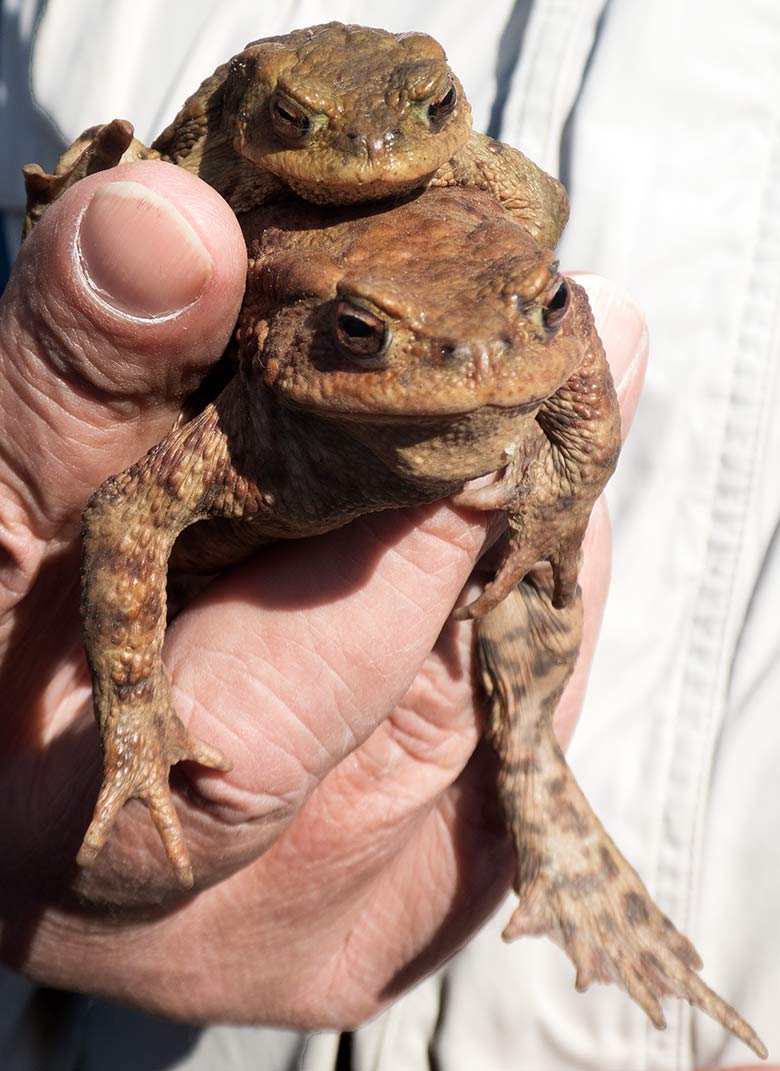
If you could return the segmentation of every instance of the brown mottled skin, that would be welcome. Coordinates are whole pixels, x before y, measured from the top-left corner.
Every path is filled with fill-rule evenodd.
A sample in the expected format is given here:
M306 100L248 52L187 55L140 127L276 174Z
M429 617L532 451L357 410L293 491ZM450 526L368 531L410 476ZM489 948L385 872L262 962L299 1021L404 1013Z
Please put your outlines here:
M490 196L471 190L431 190L390 210L330 209L324 226L322 210L298 201L258 209L242 218L250 254L247 289L234 343L221 363L228 384L131 469L103 483L84 514L83 607L86 640L106 758L106 780L81 856L86 863L97 854L120 807L132 795L147 800L182 884L192 884L191 869L167 789L168 767L185 756L219 766L225 760L188 741L172 707L159 655L165 628L167 560L177 536L197 521L212 522L186 532L173 553L177 570L206 572L229 564L269 539L302 537L335 528L368 511L432 501L461 491L469 480L503 469L505 475L489 491L487 509L500 502L512 525L497 583L472 609L482 615L540 559L550 559L559 578L560 602L572 597L579 545L593 503L614 467L619 443L619 417L612 383L584 292L558 274L555 262ZM481 489L471 504L484 508Z
M105 780L78 861L94 861L126 799L145 801L183 887L194 880L168 785L169 766L185 758L224 770L230 762L212 746L190 737L176 714L160 655L165 631L167 562L185 574L224 568L271 539L296 538L333 529L366 512L453 495L478 508L503 508L511 525L497 579L468 610L476 619L478 661L488 700L488 734L500 758L499 792L518 859L516 886L521 902L504 936L545 932L561 943L578 967L577 986L596 980L616 980L662 1026L659 996L672 992L693 1001L762 1054L762 1044L748 1025L699 979L697 953L656 908L645 888L601 827L573 779L552 732L552 714L575 661L582 627L576 574L579 546L592 505L613 469L619 445L619 416L612 382L584 291L559 275L552 257L489 196L473 190L430 190L389 210L332 209L327 216L302 202L258 209L242 220L250 252L248 287L234 343L223 362L222 385L138 463L100 486L84 511L83 606L85 638L105 756ZM464 483L499 469L502 476L489 486L463 492Z
M516 149L472 131L470 107L440 45L426 34L398 34L335 22L253 42L203 82L149 149L132 137L132 125L120 120L85 131L61 159L54 175L48 175L37 165L27 165L25 176L28 198L25 235L58 194L84 175L124 161L158 156L192 171L219 191L238 213L289 196L290 190L315 203L340 205L378 200L426 186L469 186L487 190L545 247L554 248L566 223L569 202L562 186Z

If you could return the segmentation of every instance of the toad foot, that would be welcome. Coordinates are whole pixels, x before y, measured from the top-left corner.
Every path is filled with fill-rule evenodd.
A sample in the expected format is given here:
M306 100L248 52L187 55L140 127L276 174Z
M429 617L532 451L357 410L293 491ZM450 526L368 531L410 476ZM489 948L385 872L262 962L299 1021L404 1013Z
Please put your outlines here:
M520 901L503 935L507 941L525 935L548 935L566 951L577 969L576 987L582 991L595 981L617 983L640 1005L658 1029L666 1025L659 999L670 994L687 1000L718 1021L765 1059L767 1050L751 1027L695 973L703 965L694 947L658 909L640 879L606 833L575 780L554 735L552 716L576 661L582 626L580 597L558 612L552 606L553 584L549 569L536 570L500 605L477 622L477 654L488 702L486 733L499 756L498 793L517 858L514 886Z
M93 863L104 845L124 804L131 799L139 799L148 807L180 886L192 888L193 874L180 822L171 797L169 782L170 767L181 761L192 761L210 768L228 771L232 764L219 750L189 735L176 714L170 710L151 719L144 718L140 729L137 715L124 711L104 737L104 778L92 819L77 857L78 865L87 866Z
M26 237L40 219L50 204L82 178L132 160L158 158L159 154L148 148L133 137L133 125L125 120L115 119L108 123L85 130L61 157L53 174L47 173L37 164L27 164L23 170L27 203L22 238Z
M587 514L562 534L556 515L557 497L552 502L539 488L546 488L547 481L538 461L529 462L511 445L504 452L506 464L498 478L490 484L465 488L451 499L454 505L477 510L505 510L510 529L503 539L499 562L492 579L477 598L469 604L454 611L454 619L479 619L493 610L511 594L537 564L547 560L552 567L554 580L553 605L557 610L570 605L576 595L580 550L587 521Z
M457 620L480 619L500 605L539 563L548 561L552 569L554 587L551 600L554 608L563 609L571 604L576 595L581 546L584 536L584 530L576 529L568 539L558 541L555 549L550 550L549 543L541 540L535 545L524 529L517 530L513 528L506 538L503 555L493 578L485 587L479 596L466 606L457 608L452 615ZM509 519L511 526L513 519L510 514Z
M685 999L714 1018L753 1049L760 1058L767 1058L766 1048L751 1027L695 973L703 964L694 946L656 906L642 882L602 828L566 766L558 780L540 788L556 796L555 809L566 808L572 826L591 826L583 841L579 833L545 838L539 853L529 853L519 862L516 889L521 900L502 936L508 941L527 935L546 935L560 945L576 966L576 989L584 992L593 982L616 983L643 1009L658 1030L667 1026L659 999L669 995ZM547 812L552 801L540 808Z

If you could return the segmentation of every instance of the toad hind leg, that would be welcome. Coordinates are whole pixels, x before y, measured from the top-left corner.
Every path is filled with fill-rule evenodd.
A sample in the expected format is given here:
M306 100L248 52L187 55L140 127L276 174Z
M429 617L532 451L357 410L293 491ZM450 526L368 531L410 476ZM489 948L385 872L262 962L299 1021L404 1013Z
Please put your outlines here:
M501 760L498 781L500 799L517 854L515 890L521 900L503 934L507 941L523 935L548 935L566 951L577 969L576 986L581 991L594 981L618 983L641 1006L658 1029L666 1026L659 998L671 994L685 999L711 1016L765 1059L766 1049L752 1028L695 973L702 965L695 948L658 909L640 879L605 832L577 784L551 728L554 710L575 665L582 624L580 598L562 612L552 609L552 582L536 571L500 605L477 622L477 657L488 698L488 735Z
M185 759L221 770L230 770L230 762L216 749L189 736L174 710L170 685L161 660L166 623L166 577L169 554L177 535L188 525L205 516L239 514L252 508L245 480L242 489L231 465L223 424L227 418L212 404L189 423L175 428L166 439L129 470L105 481L92 497L83 515L82 608L85 647L92 676L95 707L104 754L104 778L92 821L77 860L84 865L92 863L103 846L124 803L133 797L142 800L149 808L179 882L184 888L193 885L192 871L168 784L170 766ZM222 476L216 491L212 473L218 469ZM227 387L220 402L231 392Z

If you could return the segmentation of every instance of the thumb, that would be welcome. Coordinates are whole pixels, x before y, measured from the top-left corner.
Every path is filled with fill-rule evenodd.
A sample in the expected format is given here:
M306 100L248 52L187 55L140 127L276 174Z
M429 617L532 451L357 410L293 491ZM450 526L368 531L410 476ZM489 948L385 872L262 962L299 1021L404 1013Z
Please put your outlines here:
M13 564L29 576L47 541L72 537L86 498L106 476L129 465L167 431L182 401L223 351L232 331L243 292L247 255L238 223L228 206L211 188L181 169L152 160L126 165L83 179L53 204L22 247L0 304L0 565L5 572Z

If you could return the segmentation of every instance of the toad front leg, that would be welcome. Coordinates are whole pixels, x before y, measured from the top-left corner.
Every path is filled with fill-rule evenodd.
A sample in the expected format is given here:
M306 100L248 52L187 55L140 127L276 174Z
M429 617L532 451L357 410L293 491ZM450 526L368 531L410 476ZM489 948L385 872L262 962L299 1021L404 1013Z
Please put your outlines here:
M659 998L670 994L683 998L702 1009L765 1059L767 1050L751 1027L697 976L702 962L690 941L680 934L654 903L644 884L606 833L577 784L553 733L553 713L576 662L582 626L580 598L560 612L552 608L552 582L539 571L533 574L476 625L477 658L488 701L487 733L499 757L498 785L500 800L517 858L514 888L521 900L503 934L506 941L525 935L548 935L566 951L577 969L576 986L583 991L592 981L616 982L641 1006L658 1029L666 1026Z
M584 290L571 280L564 280L570 291L571 311L563 327L587 340L583 359L573 374L538 410L533 435L509 455L507 465L498 483L475 490L466 490L452 499L456 504L479 509L504 509L510 529L495 577L473 603L455 612L460 617L480 617L499 604L539 561L550 561L555 579L554 604L558 609L570 603L576 591L580 549L593 506L615 468L620 446L620 415L612 378Z
M104 757L104 779L94 813L77 860L84 866L95 860L126 800L137 798L147 804L181 886L188 887L193 883L192 869L168 785L170 767L184 759L226 771L232 765L218 750L189 736L174 710L170 684L160 660L166 625L166 580L169 553L179 532L204 516L242 516L258 508L250 486L233 470L217 407L211 404L192 422L175 429L163 442L129 470L107 480L94 494L83 515L82 608L85 647L92 676L96 719L99 723Z
M563 185L519 151L508 145L474 131L465 146L445 165L438 170L430 182L430 186L466 186L489 191L495 197L517 222L523 225L543 249L554 249L566 225L569 211L568 197Z

